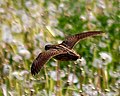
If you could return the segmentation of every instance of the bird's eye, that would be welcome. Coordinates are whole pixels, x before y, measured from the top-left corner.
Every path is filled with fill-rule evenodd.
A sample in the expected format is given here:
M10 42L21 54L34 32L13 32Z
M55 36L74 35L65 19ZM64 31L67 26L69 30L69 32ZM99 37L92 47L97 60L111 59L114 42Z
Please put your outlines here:
M46 45L45 48L45 50L48 50L52 47L50 45Z

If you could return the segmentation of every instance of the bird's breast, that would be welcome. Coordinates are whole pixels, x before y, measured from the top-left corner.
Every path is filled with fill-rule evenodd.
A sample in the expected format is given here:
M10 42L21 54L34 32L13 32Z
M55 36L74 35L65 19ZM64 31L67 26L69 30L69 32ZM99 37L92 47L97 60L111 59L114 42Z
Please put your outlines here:
M60 54L54 57L55 59L63 61L73 61L77 60L80 56L79 55L74 53L71 53L67 52L69 53Z

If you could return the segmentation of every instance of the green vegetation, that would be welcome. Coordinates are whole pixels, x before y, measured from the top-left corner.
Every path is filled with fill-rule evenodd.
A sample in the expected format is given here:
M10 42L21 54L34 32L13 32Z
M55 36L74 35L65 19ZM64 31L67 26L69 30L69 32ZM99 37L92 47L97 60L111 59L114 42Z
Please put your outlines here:
M57 0L22 0L0 0L0 62L0 96L81 96L120 96L120 9L119 11L120 1L118 0ZM61 42L67 36L90 30L101 30L105 32L105 34L100 36L92 37L82 41L74 47L75 51L81 55L83 58L74 62L69 61L67 62L61 62L51 59L36 76L32 76L30 72L30 68L33 61L41 51L44 51L44 46L49 43L56 44Z

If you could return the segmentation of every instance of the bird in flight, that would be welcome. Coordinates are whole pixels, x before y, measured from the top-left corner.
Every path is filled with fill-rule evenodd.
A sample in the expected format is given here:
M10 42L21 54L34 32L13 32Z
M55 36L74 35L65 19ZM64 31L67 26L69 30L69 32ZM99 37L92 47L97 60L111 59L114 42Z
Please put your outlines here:
M31 68L31 74L33 75L38 74L38 73L43 66L49 59L54 58L61 61L75 61L80 58L82 57L74 51L73 48L75 45L76 44L81 40L87 37L93 36L103 33L102 31L90 31L88 32L87 32L76 34L72 36L68 36L62 43L55 45L46 45L45 47L45 51L40 53L37 58L33 61Z

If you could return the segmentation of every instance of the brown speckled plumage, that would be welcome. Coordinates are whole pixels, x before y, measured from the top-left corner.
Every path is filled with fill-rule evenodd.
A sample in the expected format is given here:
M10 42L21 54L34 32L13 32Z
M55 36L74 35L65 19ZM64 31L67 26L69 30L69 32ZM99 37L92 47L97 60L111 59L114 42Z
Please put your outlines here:
M88 32L82 33L67 37L61 44L53 45L46 45L45 48L46 51L43 52L39 54L37 58L33 61L31 69L31 74L33 75L37 74L46 62L53 57L58 60L65 61L74 61L78 59L79 58L81 57L76 53L75 53L73 49L72 49L76 43L83 39L87 37L94 36L98 34L100 34L103 32L101 31L92 31Z

